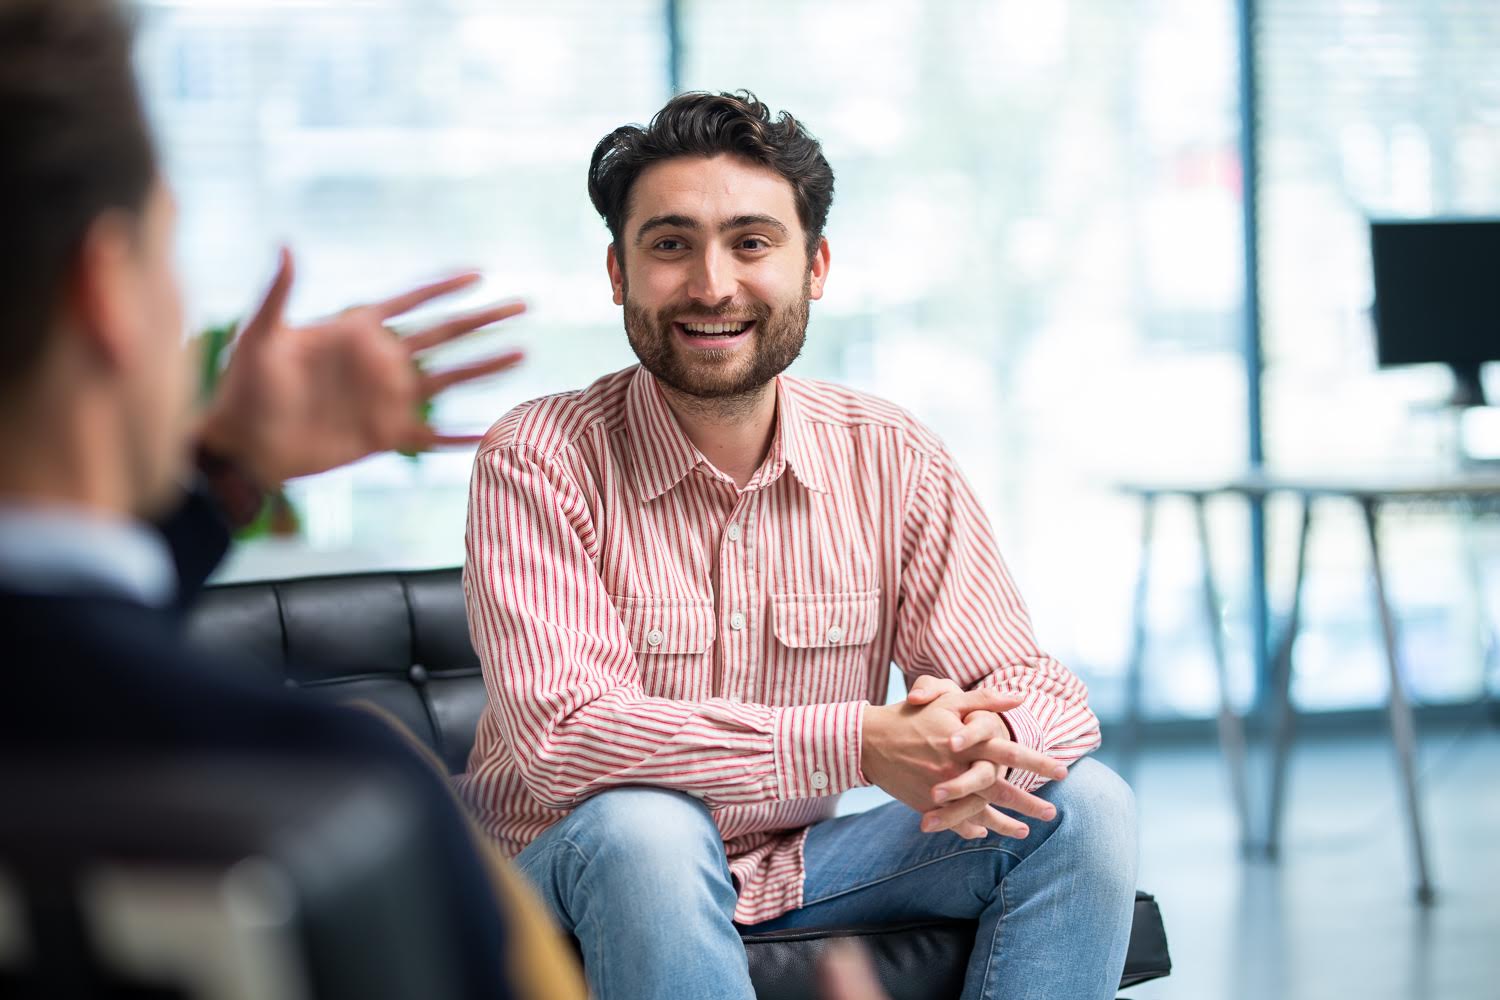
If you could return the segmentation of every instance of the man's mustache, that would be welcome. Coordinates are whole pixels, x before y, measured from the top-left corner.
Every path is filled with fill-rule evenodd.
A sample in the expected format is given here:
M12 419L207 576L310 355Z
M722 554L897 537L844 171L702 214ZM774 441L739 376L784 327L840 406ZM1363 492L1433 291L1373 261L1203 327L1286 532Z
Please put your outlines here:
M704 317L729 318L738 321L761 321L768 320L772 314L770 307L763 303L731 303L717 307L708 307L686 304L676 305L659 310L657 314L658 324L664 328L685 315L699 320Z

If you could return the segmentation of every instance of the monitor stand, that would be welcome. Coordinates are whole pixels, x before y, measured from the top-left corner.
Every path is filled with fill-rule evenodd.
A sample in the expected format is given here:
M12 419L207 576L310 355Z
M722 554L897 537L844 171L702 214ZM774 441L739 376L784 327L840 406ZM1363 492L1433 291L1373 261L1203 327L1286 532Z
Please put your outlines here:
M1447 404L1456 408L1487 406L1481 375L1481 364L1477 362L1449 362L1454 378L1454 390Z

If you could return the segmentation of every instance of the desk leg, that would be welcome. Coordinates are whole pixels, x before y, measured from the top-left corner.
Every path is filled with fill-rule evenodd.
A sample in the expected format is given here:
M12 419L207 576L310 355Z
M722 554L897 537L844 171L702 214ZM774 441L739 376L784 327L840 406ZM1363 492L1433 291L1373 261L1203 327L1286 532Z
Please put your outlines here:
M1129 781L1139 746L1142 712L1144 659L1148 624L1147 607L1151 553L1154 530L1154 519L1157 496L1151 493L1142 494L1142 515L1140 545L1140 559L1133 600L1133 616L1131 649L1125 680L1125 699L1121 746L1117 759L1118 768L1122 777Z
M1368 497L1361 500L1370 549L1373 592L1380 623L1389 678L1388 712L1393 740L1397 754L1418 881L1416 892L1418 901L1423 904L1430 904L1434 898L1424 840L1415 770L1415 739L1412 712L1404 691L1399 660L1397 629L1384 581L1378 538L1378 501Z
M1288 755L1292 741L1295 719L1290 696L1294 646L1300 629L1300 618L1312 517L1313 501L1311 497L1302 499L1302 510L1295 568L1294 584L1288 616L1278 640L1272 663L1271 692L1273 717L1272 728L1270 796L1268 807L1265 849L1267 856L1273 859L1278 856L1284 805Z
M1475 502L1471 501L1464 505L1459 525L1464 566L1473 601L1477 628L1479 632L1481 699L1490 712L1493 720L1500 723L1500 713L1496 712L1497 704L1495 688L1492 681L1496 660L1500 655L1500 634L1488 612L1488 596L1485 573L1478 555L1481 546L1475 534L1479 526L1480 515Z
M1245 743L1242 720L1233 708L1220 617L1220 603L1215 585L1206 512L1206 496L1194 495L1193 502L1201 560L1204 607L1220 694L1220 707L1217 720L1221 747L1228 769L1231 794L1239 824L1241 852L1248 854L1252 847L1246 776Z

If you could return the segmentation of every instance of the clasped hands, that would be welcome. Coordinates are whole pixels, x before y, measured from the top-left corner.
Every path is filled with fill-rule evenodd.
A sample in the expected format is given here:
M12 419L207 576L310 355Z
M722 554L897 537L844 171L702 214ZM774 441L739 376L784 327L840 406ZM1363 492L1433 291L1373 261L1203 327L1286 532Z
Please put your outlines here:
M861 765L867 779L922 815L923 832L950 830L966 838L984 838L990 831L1011 838L1026 838L1030 829L1022 822L999 811L998 807L1046 821L1056 816L1053 805L1004 780L1012 767L1058 781L1067 776L1063 764L1015 742L1000 713L1019 707L1023 697L985 687L966 692L952 681L923 675L916 681L904 702L865 709Z
M515 367L523 357L512 349L444 372L426 372L418 363L419 354L524 312L521 302L498 303L448 318L401 338L385 325L417 307L473 286L481 276L469 271L369 304L349 308L325 320L295 327L282 318L294 279L291 255L282 250L276 275L265 298L235 339L230 360L203 417L198 441L216 454L236 462L261 488L274 488L287 479L322 472L378 452L394 449L417 451L436 446L473 444L480 436L442 434L424 421L421 404L452 386Z

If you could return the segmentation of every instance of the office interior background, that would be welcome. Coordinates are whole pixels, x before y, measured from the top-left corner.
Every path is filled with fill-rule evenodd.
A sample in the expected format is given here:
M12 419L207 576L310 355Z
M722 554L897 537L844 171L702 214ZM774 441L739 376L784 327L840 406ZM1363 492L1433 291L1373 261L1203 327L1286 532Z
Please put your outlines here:
M435 418L446 428L481 430L521 400L580 386L633 362L604 274L605 229L586 199L584 176L594 142L619 123L645 120L677 89L745 89L795 114L821 139L838 180L828 231L834 267L793 374L847 383L904 404L946 439L984 502L1045 646L1086 679L1108 735L1123 709L1140 547L1140 503L1120 483L1232 475L1256 459L1285 472L1452 468L1461 452L1500 458L1494 409L1459 414L1443 405L1452 377L1440 366L1378 367L1372 321L1369 219L1500 215L1500 8L1491 0L769 0L746 5L704 0L345 0L152 0L141 5L140 70L181 208L180 262L194 330L239 318L258 297L281 242L298 254L294 316L309 317L453 267L479 266L488 277L473 299L522 296L531 310L491 339L527 349L521 370L443 399ZM1496 752L1493 701L1500 686L1500 521L1396 508L1382 522L1409 688L1424 736L1424 780ZM289 486L299 531L245 541L223 572L223 580L460 563L470 451L381 457ZM1219 697L1203 613L1198 552L1187 507L1162 506L1146 610L1145 742L1162 750L1139 783L1149 873L1157 799L1204 800L1223 871L1260 879L1236 853L1210 735ZM1352 746L1379 735L1387 682L1357 509L1327 511L1311 559L1292 695L1306 733ZM1232 701L1254 721L1263 715L1269 670L1265 636L1285 610L1296 557L1296 512L1274 497L1262 509L1229 497L1208 506ZM1228 937L1201 948L1193 894L1164 869L1157 883L1180 971L1139 997L1252 995L1254 943L1232 943L1243 909L1222 915ZM1476 947L1470 979L1405 965L1394 996L1487 995L1423 989L1496 980L1496 958ZM1469 838L1500 786L1487 766L1435 823ZM1368 873L1381 904L1414 915L1403 843L1394 833L1387 867ZM1363 774L1375 803L1396 786L1377 738ZM1457 890L1468 876L1439 834L1439 884ZM1500 401L1500 366L1490 366L1489 398ZM1474 905L1493 931L1499 906Z

